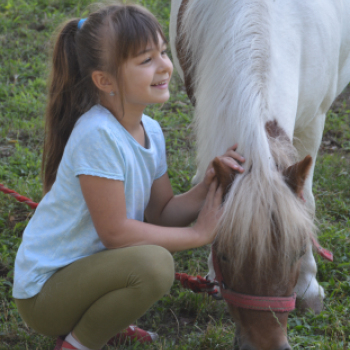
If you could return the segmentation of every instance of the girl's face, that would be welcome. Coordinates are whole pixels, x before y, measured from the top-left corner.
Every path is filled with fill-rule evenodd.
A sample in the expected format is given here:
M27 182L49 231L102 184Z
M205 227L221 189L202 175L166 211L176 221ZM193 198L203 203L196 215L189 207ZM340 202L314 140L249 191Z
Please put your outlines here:
M159 33L158 36L158 47L153 43L148 44L144 50L140 52L136 57L131 58L125 63L123 71L124 81L124 91L125 105L141 106L145 107L149 104L158 103L163 103L168 100L170 95L168 87L173 70L173 66L167 54L166 49L167 47Z

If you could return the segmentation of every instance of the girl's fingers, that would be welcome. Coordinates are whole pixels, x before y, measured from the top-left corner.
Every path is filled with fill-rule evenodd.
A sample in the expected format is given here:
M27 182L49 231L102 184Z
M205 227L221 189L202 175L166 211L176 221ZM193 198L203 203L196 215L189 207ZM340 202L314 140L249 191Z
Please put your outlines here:
M217 207L221 206L222 202L222 198L224 193L223 188L220 184L217 189L215 193L214 200L214 206Z
M237 149L238 145L237 143L232 146L232 147L228 148L225 154L218 158L229 167L236 171L240 173L244 172L243 166L242 168L238 162L243 163L245 162L245 159L241 155L234 151ZM204 183L205 183L207 187L213 180L215 176L215 171L213 167L213 162L211 162L208 167L205 176Z
M244 172L244 170L239 164L238 162L233 159L228 157L224 157L220 159L221 161L234 170L239 172L242 173Z
M220 217L222 213L221 203L222 203L223 190L221 186L218 186L218 181L215 177L211 184L210 184L206 199L197 221L195 225L198 230L203 234L207 243L204 244L210 243L214 240L215 236L215 228Z
M213 167L212 167L208 169L206 175L207 179L206 180L211 183L213 179L215 176L215 171Z
M214 196L217 188L218 186L218 182L217 178L214 178L210 185L209 190L209 192L208 195L210 192L211 196Z
M231 147L228 148L227 151L234 150L236 150L238 146L238 143L235 144Z
M220 186L219 187L217 178L215 178L212 182L209 188L209 190L207 196L207 204L209 207L216 208L221 205L222 201L223 194L224 192L222 186Z
M213 165L213 160L208 166L208 167L205 174L204 180L204 184L209 188L210 184L215 176L215 171Z
M239 154L233 150L230 150L226 152L223 156L227 156L237 160L238 161L243 162L241 163L245 162L245 158L243 157Z
M211 206L213 205L214 198L215 196L216 190L218 186L218 182L216 178L211 182L209 188L206 199L207 204Z

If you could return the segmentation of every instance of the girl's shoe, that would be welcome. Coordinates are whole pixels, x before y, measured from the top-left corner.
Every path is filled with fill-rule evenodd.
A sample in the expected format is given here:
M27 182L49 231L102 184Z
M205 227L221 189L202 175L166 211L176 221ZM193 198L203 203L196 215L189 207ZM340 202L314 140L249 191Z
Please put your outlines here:
M149 332L139 328L138 327L134 325L130 325L130 326L120 333L119 333L108 341L107 345L115 345L119 343L125 342L127 340L135 340L141 343L149 343L153 342L159 338L157 337L159 337L157 333Z
M78 349L69 343L64 340L64 337L58 337L56 342L56 346L55 346L54 350L78 350Z
M60 337L58 337L56 341L56 344L54 350L61 350L63 342L64 342L64 338Z
M153 342L159 338L158 334L153 332L149 332L139 328L134 325L130 325L130 326L120 333L119 333L108 341L107 345L116 345L125 341L130 340L134 341L135 340L141 343L149 343ZM76 350L78 349L64 340L64 337L58 337L56 343L54 350Z
M58 337L56 342L56 346L55 346L54 350L77 350L77 348L65 341L64 338Z
M62 345L60 350L76 350L78 349L69 343L65 341L63 341Z

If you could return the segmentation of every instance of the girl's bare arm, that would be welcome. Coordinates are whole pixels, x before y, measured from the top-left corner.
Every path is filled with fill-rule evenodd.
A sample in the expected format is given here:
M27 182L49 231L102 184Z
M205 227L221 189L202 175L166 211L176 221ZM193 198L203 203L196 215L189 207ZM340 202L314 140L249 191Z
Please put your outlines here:
M220 208L223 193L221 187L217 188L217 182L213 181L196 224L192 227L179 228L159 226L130 219L126 217L126 208L123 182L89 175L80 175L79 177L81 188L95 227L100 238L103 244L109 249L131 246L152 244L161 246L172 252L198 247L212 242L215 237L214 229L221 213Z
M175 196L174 197L169 178L167 174L164 174L160 179L155 180L152 186L150 201L145 212L145 216L148 222L158 225L176 227L184 227L189 225L196 220L200 210L206 198L208 191L207 186L202 182L194 187L186 193Z
M209 187L213 180L215 173L211 162L208 167L203 181L184 194L174 196L167 173L153 182L150 201L145 213L145 216L148 222L163 226L182 227L187 226L196 220L208 192ZM245 170L237 162L245 162L244 158L235 152L237 144L228 149L225 154L219 157L221 161L234 170L241 173Z

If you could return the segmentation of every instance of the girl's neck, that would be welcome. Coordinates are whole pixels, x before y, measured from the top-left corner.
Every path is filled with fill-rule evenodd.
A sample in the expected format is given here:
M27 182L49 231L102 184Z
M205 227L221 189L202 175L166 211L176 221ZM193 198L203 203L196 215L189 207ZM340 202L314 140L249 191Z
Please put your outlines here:
M141 122L143 113L145 106L130 106L126 104L124 106L124 116L120 105L113 104L108 101L101 99L100 104L104 107L108 109L111 113L118 121L135 139L139 143L144 147L145 145L145 138L143 126Z

